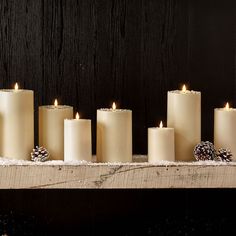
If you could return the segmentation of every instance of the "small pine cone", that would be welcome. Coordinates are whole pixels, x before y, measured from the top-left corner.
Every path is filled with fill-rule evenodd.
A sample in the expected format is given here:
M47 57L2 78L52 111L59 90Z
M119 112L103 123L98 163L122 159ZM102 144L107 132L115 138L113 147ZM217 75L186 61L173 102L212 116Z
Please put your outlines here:
M214 146L211 142L207 141L203 142L202 142L196 145L193 152L194 156L197 161L214 160L216 156L216 151Z
M42 147L35 146L37 147L34 149L33 150L31 153L31 160L35 162L44 162L48 160L50 155L50 154L47 150L46 148Z
M230 162L232 161L233 157L232 153L229 149L221 148L220 148L217 153L215 160L217 161Z

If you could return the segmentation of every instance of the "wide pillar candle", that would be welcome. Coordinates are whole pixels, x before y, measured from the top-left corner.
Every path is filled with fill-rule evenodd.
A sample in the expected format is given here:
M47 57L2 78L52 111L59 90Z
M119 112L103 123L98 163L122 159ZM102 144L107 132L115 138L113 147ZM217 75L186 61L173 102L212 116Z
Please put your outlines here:
M116 109L115 108L113 103L113 109L101 109L97 110L97 162L132 162L132 110Z
M85 119L79 119L79 116L77 112L76 119L68 119L64 120L64 160L67 161L74 161L79 160L92 161L91 132L91 120Z
M64 120L67 119L72 119L73 117L73 107L69 106L61 105L49 105L45 106L40 106L39 109L39 145L44 147L47 148L50 153L50 159L55 160L63 160L64 158Z
M217 149L222 148L230 149L233 155L233 159L235 162L236 158L236 136L235 138L236 130L236 109L234 108L229 108L229 107L228 103L225 108L216 108L214 111L214 142L215 146Z
M184 86L182 91L177 90L175 91L169 91L168 93L167 126L175 129L175 157L177 161L193 161L193 150L195 145L201 141L201 93L199 92L186 90Z
M16 88L12 90L0 90L0 136L1 134L0 143L0 156L14 159L29 160L31 151L34 147L34 103L33 99L34 95L32 90L28 90L18 89L16 85Z
M175 161L174 133L174 129L172 128L162 127L162 123L161 122L160 127L156 127L148 128L148 162L153 163L160 161Z

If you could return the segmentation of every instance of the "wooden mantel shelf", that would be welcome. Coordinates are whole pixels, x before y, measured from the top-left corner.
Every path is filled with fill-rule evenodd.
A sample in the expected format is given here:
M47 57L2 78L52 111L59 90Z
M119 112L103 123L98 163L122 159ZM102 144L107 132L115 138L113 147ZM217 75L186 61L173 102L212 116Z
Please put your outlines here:
M173 162L153 164L145 163L146 156L134 156L135 163L125 164L115 163L117 164L105 163L65 163L61 161L52 161L41 164L37 164L25 161L12 161L0 160L0 189L48 189L52 188L67 189L82 189L91 188L93 189L120 188L124 189L129 188L214 188L236 188L236 163L202 162L183 163Z

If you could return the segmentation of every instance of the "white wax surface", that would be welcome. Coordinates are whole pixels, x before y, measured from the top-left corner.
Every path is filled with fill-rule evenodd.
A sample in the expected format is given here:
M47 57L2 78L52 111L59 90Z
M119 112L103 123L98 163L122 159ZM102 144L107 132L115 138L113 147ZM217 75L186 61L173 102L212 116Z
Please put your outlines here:
M230 149L233 155L233 159L235 162L236 158L236 109L231 108L227 110L224 108L216 108L214 111L214 143L216 148L223 148Z
M64 120L64 160L67 161L74 161L79 160L92 161L91 132L91 120L81 119L73 119L69 120L68 119Z
M160 161L175 161L175 157L174 138L174 129L172 128L160 128L156 127L154 128L148 128L148 162L153 163Z
M114 110L110 109L98 109L97 112L97 158L98 162L132 162L132 110L126 110L118 109Z
M29 160L31 151L34 147L34 94L32 90L13 90L7 89L5 90L0 90L0 132L1 136L0 147L0 155L6 157L14 159L25 160Z
M167 124L167 126L175 129L175 157L177 161L193 161L193 150L195 145L201 141L201 93L194 91L188 91L184 92L177 90L175 91L169 91L168 94Z
M64 106L60 105L56 107L52 105L53 106L40 106L39 109L39 145L44 147L47 148L50 153L50 159L55 160L64 160L64 119L72 119L73 117L73 107L69 106Z

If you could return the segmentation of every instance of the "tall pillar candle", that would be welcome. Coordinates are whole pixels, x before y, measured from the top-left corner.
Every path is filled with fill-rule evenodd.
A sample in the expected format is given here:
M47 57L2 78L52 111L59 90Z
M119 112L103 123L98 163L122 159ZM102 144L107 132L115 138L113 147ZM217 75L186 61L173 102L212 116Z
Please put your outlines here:
M40 106L39 109L39 145L44 147L47 148L50 153L50 159L57 160L63 160L64 158L64 119L72 119L73 117L73 107L70 106L60 105L57 104L57 100L56 99L54 105Z
M165 161L175 161L175 157L174 136L174 129L172 128L163 127L162 121L159 127L156 127L148 128L148 162L153 163L164 160Z
M236 158L236 136L235 138L236 130L236 109L234 108L229 108L229 104L227 103L225 107L226 108L216 108L214 111L214 142L215 146L217 149L222 148L230 149L233 155L233 159L235 162Z
M199 92L186 90L184 85L182 91L177 90L168 92L168 107L167 111L168 127L171 127L175 129L175 156L177 161L193 161L193 150L195 145L201 141L201 93Z
M97 158L98 162L132 162L132 111L123 109L116 109L114 102L112 109L101 109L97 110Z
M34 95L32 90L19 89L17 83L14 89L6 89L0 90L0 136L1 134L0 143L0 156L15 159L29 160L31 151L34 147L34 103L33 99Z
M67 161L83 160L88 161L92 161L91 132L91 120L85 119L81 119L79 118L79 114L77 112L76 117L76 119L65 119L64 122L64 160Z

